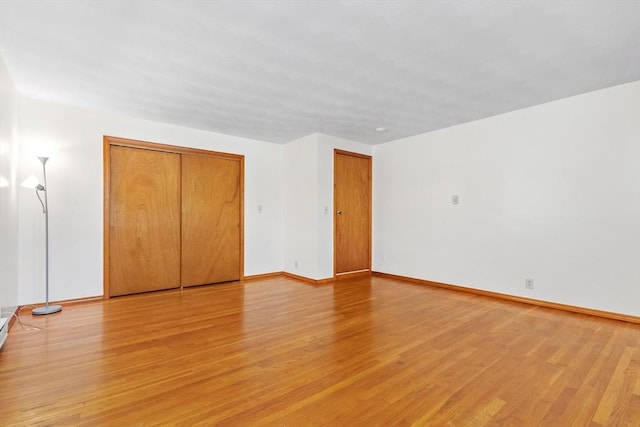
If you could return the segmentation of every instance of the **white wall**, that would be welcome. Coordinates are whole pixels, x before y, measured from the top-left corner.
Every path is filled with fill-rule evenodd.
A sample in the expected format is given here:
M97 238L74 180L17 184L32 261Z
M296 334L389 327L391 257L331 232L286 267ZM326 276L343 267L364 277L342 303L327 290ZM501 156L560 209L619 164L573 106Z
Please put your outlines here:
M285 202L285 271L302 276L318 280L333 277L333 172L334 148L371 155L372 146L343 139L316 133L285 144L285 178L284 182Z
M13 312L18 304L18 249L19 245L18 230L18 184L17 180L18 162L18 128L17 124L19 107L19 97L14 84L0 55L0 198L0 317L6 317Z
M284 271L310 278L319 279L317 259L318 241L317 229L318 213L318 193L317 135L313 134L288 143L284 147L284 221L285 225L284 256Z
M245 276L282 270L283 226L282 216L283 210L282 175L283 147L279 145L136 119L123 116L58 105L24 98L22 105L20 125L22 147L20 173L25 176L31 173L41 176L40 164L29 152L27 145L34 141L47 139L54 148L47 166L50 212L50 300L60 300L101 295L103 290L102 276L103 250L102 228L103 224L103 134L160 143L214 150L245 155ZM20 196L20 289L19 300L21 304L44 301L44 243L42 214L35 196ZM262 206L262 213L258 213L258 206Z
M374 150L374 269L378 271L566 304L640 316L640 82L634 82L517 111L377 146ZM525 277L534 279L534 290L525 289ZM458 206L450 203L453 194L461 197Z

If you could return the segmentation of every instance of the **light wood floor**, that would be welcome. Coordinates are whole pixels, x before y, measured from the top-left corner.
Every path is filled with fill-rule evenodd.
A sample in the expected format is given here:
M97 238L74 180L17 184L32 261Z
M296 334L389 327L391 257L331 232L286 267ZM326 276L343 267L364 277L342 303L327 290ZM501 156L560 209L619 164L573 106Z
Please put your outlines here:
M470 426L640 426L640 325L573 314L376 277L316 286L280 277L245 283L236 283L146 294L64 307L61 313L33 319L25 309L22 321L46 327L45 331L23 331L16 322L0 355L0 425L106 425L121 426L150 425L301 426L320 425L343 426L441 425Z

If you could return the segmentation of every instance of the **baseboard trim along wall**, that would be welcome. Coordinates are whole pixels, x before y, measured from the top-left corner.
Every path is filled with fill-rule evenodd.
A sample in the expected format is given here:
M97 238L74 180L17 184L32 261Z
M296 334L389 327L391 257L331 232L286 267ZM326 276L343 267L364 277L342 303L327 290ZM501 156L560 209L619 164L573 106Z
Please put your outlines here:
M247 282L270 278L275 277L281 277L283 273L284 272L273 272L271 273L266 273L247 276L244 276L241 281Z
M317 285L321 285L335 282L338 278L314 279L304 276L294 274L287 272L281 271L275 272L246 276L241 280L247 282L270 278L271 277L286 277L301 281L308 283ZM344 277L345 280L348 277Z
M303 276L301 276L286 272L282 272L281 274L287 277L313 284L318 285L326 284L334 282L335 280L334 278L318 279L313 279Z
M283 276L315 285L321 285L333 283L346 279L355 279L370 275L434 287L499 299L582 314L637 324L640 324L640 317L620 313L610 312L594 309L534 299L455 285L381 272L364 272L360 274L347 275L347 277L339 276L335 278L314 279L286 272L276 272L245 276L241 281L247 282ZM109 298L102 296L81 298L58 301L50 303L66 306L101 301ZM9 330L10 330L20 309L26 307L43 305L44 303L26 305L15 308L15 316L9 315Z
M618 313L604 311L576 306L510 295L466 287L403 276L379 272L373 272L373 276L384 277L424 285L441 288L499 299L517 302L543 307L583 314L604 318L640 324L640 317Z

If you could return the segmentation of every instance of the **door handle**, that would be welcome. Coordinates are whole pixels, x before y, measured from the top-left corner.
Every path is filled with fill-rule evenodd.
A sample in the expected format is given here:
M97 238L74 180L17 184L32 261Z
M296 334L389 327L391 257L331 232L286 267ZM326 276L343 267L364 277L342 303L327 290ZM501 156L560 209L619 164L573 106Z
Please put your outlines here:
M339 216L343 214L343 212L339 210L336 212L337 213L335 214Z

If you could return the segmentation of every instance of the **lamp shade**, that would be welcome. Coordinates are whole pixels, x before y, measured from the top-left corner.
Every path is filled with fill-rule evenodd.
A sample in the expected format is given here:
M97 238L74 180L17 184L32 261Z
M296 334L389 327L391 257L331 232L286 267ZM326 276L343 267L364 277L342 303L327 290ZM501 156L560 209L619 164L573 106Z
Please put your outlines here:
M20 184L24 187L28 188L33 189L37 188L40 184L38 178L34 175L30 175Z

